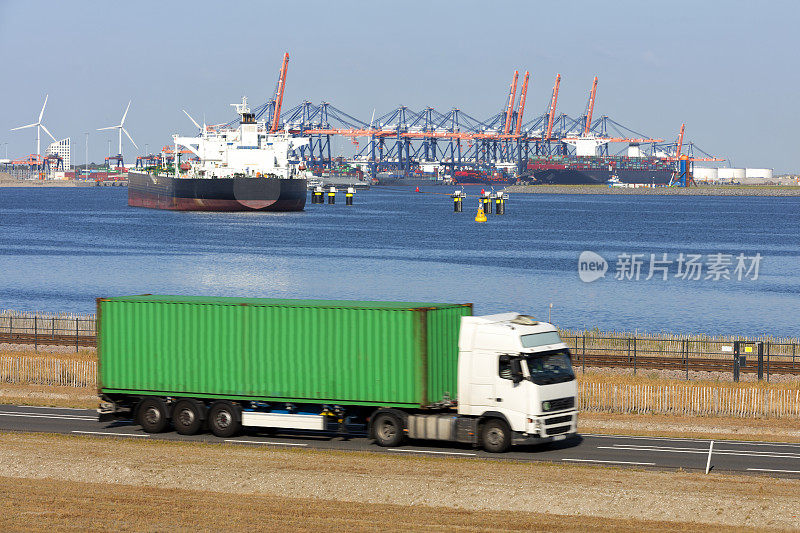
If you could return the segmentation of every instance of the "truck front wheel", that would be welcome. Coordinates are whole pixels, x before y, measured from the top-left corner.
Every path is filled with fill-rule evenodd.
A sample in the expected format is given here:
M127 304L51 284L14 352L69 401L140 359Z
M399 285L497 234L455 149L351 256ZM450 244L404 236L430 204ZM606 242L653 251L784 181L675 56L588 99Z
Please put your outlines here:
M372 425L374 437L377 444L383 447L391 447L398 446L402 441L404 436L403 431L403 425L401 419L393 413L385 412L376 414L372 422Z
M511 445L512 436L510 429L505 421L498 419L490 419L482 425L480 435L483 449L491 453L502 453L508 451Z
M144 431L150 433L159 433L164 431L168 423L166 406L163 400L159 398L147 398L141 401L137 410L137 421Z
M238 434L241 429L241 423L238 410L233 403L226 401L219 401L213 404L209 412L208 421L209 428L214 435L221 438L227 438Z

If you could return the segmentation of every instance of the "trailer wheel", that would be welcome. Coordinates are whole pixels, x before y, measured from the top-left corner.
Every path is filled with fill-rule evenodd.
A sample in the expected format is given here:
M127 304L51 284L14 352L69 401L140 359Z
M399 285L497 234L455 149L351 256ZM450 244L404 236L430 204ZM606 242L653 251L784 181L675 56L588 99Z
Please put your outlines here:
M238 410L233 403L226 401L218 401L213 404L209 412L208 421L209 428L214 435L221 438L231 437L239 433L242 428Z
M194 435L200 430L203 420L203 412L204 406L193 400L185 399L176 403L172 413L172 421L176 432L182 435Z
M510 429L508 425L505 421L498 419L489 419L482 425L480 434L481 438L481 443L484 450L491 453L504 453L510 449L512 437Z
M391 447L400 445L404 437L402 420L396 415L389 412L383 412L376 414L372 422L372 427L375 440L378 445L385 447Z
M166 404L159 398L145 398L139 405L137 412L137 421L144 431L150 433L158 433L162 432L166 429L168 422Z

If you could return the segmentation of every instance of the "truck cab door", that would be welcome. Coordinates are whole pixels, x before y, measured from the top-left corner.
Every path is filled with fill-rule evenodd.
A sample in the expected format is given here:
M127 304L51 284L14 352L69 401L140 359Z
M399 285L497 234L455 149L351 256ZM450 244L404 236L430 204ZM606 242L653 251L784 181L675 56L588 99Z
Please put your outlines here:
M495 378L494 395L494 405L497 410L503 413L512 425L512 429L517 430L524 425L528 405L527 384L523 379L520 359L506 355L500 355L497 360L498 362L494 374Z

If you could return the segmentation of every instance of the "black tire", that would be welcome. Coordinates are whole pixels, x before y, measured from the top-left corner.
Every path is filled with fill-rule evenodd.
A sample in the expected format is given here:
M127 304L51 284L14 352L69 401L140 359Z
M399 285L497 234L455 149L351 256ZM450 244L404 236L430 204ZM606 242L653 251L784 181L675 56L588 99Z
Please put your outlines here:
M492 453L503 453L509 450L512 442L512 433L507 423L500 419L489 419L482 425L480 434L482 447L486 451Z
M140 402L137 411L137 421L144 431L150 433L161 433L167 428L168 422L166 403L161 398L146 398Z
M372 431L375 441L379 446L386 447L392 447L400 445L404 439L403 423L400 417L390 412L380 412L372 419Z
M241 430L241 424L240 411L232 402L224 401L219 401L214 403L209 411L208 420L208 424L209 428L214 435L221 438L228 438L237 435Z
M201 403L194 400L186 399L178 401L175 405L172 412L172 422L176 432L182 435L193 435L199 432L203 424L204 412L205 407Z

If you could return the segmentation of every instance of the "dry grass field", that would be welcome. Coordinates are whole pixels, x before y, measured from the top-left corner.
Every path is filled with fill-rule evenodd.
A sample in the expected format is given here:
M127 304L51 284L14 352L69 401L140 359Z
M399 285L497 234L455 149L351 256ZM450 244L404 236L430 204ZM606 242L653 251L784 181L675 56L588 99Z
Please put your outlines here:
M257 447L0 433L0 506L0 530L74 530L97 529L132 530L297 530L474 531L555 530L640 531L644 530L697 531L791 530L800 524L800 481L734 475L667 472L484 460L394 456L357 452L350 453Z

